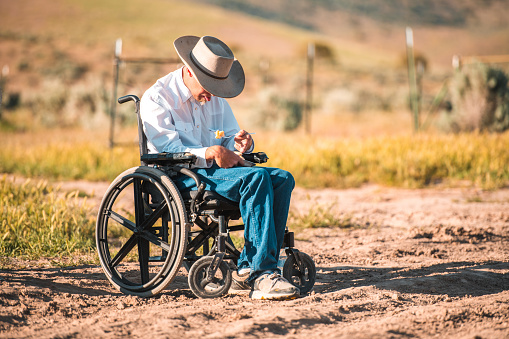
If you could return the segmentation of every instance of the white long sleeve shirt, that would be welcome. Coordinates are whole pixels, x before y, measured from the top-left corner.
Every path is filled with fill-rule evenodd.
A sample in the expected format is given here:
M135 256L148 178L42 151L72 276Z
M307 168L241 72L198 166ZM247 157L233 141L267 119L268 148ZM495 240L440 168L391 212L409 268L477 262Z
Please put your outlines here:
M206 168L211 167L213 162L205 160L205 153L207 148L214 145L221 145L231 150L235 150L233 137L216 139L214 130L224 131L226 137L232 135L240 130L239 126L227 101L223 98L212 96L210 101L202 105L193 97L189 89L185 86L182 75L182 67L161 78L143 94L140 104L140 112L144 130L147 140L148 149L150 153L168 152L190 152L198 157L194 167Z

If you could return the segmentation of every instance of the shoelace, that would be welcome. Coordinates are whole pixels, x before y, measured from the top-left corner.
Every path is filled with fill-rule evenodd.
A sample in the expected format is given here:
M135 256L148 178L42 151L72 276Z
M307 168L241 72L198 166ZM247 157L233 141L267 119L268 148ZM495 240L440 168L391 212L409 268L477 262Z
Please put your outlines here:
M279 274L275 272L268 276L268 278L272 280L271 290L279 281L281 281L285 282L285 279Z

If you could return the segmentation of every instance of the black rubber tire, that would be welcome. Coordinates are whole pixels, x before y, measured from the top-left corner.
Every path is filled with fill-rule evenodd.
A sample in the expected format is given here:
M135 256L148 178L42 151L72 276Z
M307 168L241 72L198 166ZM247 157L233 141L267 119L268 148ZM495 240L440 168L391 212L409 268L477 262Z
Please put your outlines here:
M107 278L117 289L126 294L147 297L153 296L159 293L175 278L182 263L186 248L188 225L187 216L181 196L174 184L164 172L147 166L141 166L126 170L115 179L106 192L99 209L96 226L96 243L100 261Z
M232 281L232 275L228 265L225 261L222 261L215 275L211 281L206 281L207 271L214 257L212 256L205 256L196 261L191 267L188 277L188 283L193 293L200 298L214 298L223 296L229 291Z
M301 295L305 294L311 291L315 283L316 279L316 267L314 262L310 256L303 252L299 252L300 257L303 263L304 270L302 273L293 255L289 255L284 264L283 269L283 277L295 286L299 288Z

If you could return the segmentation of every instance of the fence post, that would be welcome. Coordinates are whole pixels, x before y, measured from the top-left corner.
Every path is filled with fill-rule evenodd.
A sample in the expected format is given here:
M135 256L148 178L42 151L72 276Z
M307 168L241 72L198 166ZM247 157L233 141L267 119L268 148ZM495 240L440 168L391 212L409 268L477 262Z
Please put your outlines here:
M417 80L416 76L414 55L413 46L413 32L411 28L407 26L406 31L406 42L407 52L408 70L410 93L410 102L414 117L414 130L417 132L419 129L419 102L417 87Z
M304 118L305 128L306 133L310 135L311 129L311 122L312 100L313 74L313 70L315 54L315 47L314 43L308 43L307 56L307 66L306 89L306 95L305 114Z
M7 81L7 76L9 73L9 69L8 65L4 65L1 72L0 77L0 120L2 120L3 106L3 93L4 95L5 88Z
M114 70L114 74L113 95L111 99L110 118L110 132L109 145L111 149L113 148L115 143L114 140L114 129L116 113L116 109L117 101L116 103L117 95L117 91L119 76L119 69L121 61L120 57L122 52L122 39L118 38L116 41L115 47Z

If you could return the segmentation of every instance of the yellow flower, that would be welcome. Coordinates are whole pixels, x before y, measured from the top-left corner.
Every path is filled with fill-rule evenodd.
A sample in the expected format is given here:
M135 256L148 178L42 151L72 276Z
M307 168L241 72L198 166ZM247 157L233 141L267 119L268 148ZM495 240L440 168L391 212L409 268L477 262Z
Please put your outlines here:
M215 137L216 139L220 139L220 138L224 137L225 133L224 135L224 131L217 130L215 133Z

